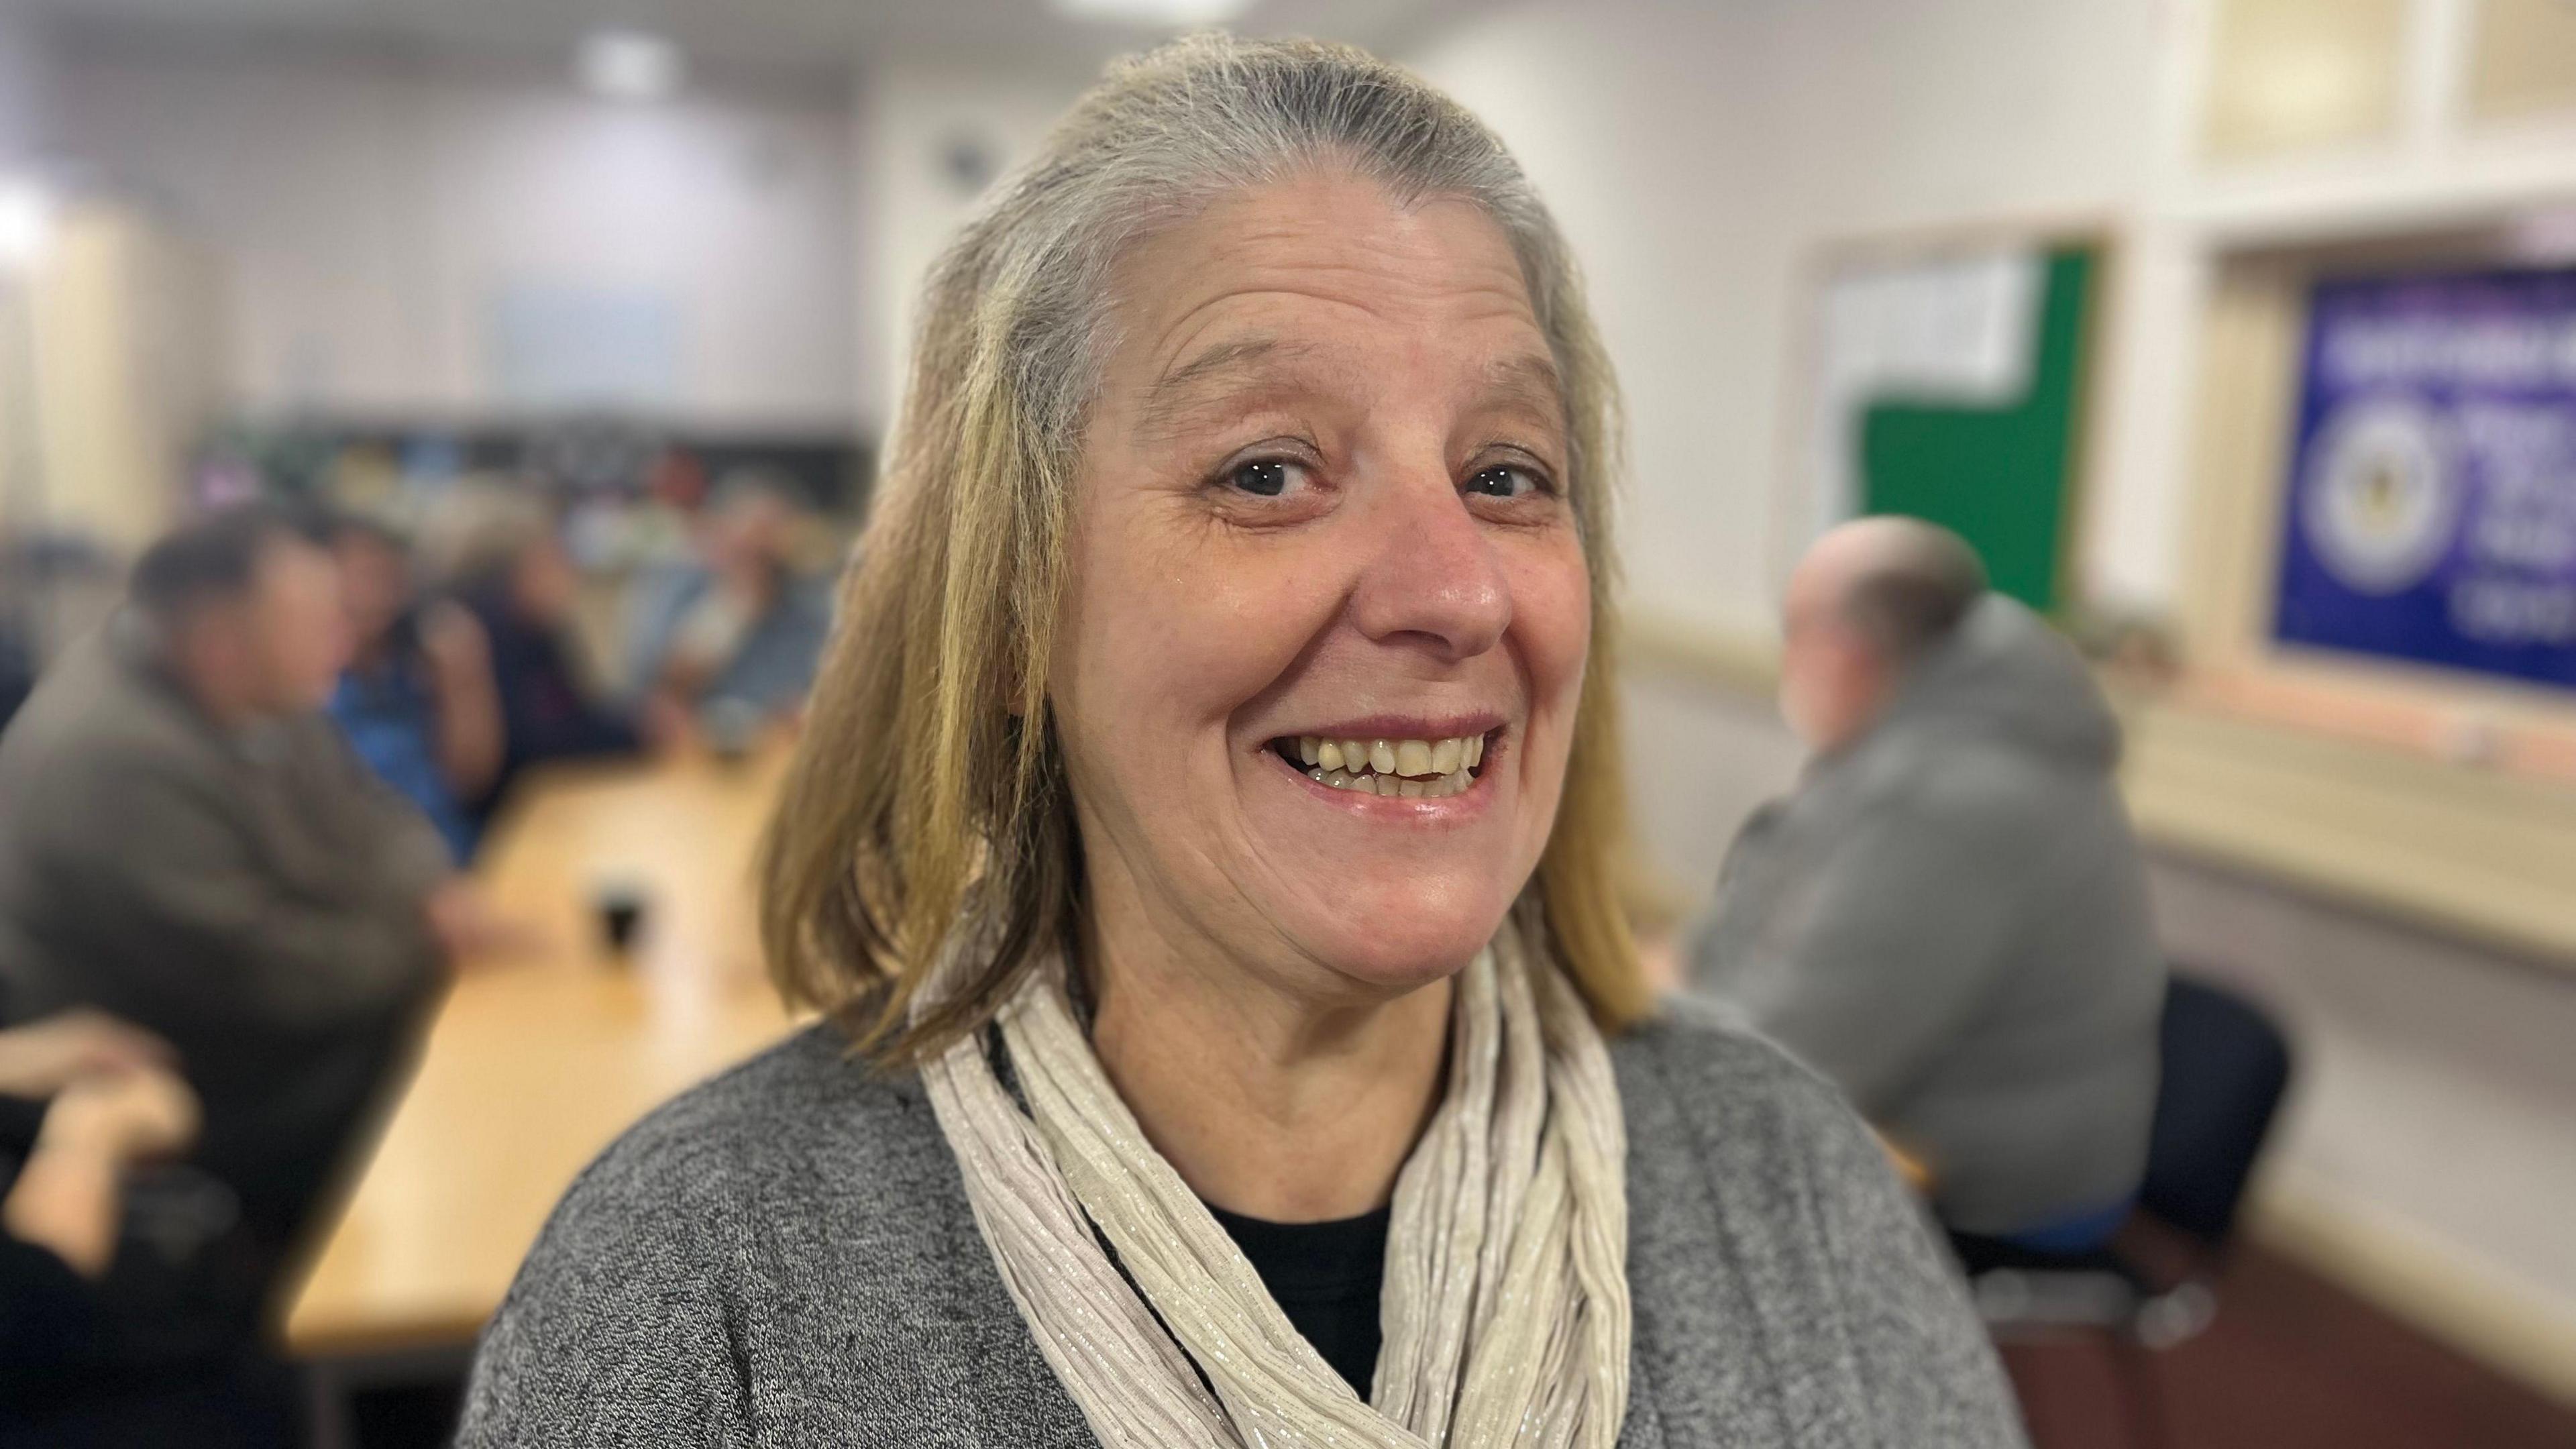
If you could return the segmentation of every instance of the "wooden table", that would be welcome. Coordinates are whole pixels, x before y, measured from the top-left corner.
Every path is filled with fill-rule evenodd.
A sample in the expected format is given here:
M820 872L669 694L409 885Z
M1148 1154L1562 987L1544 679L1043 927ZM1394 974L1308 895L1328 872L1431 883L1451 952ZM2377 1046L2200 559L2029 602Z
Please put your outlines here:
M757 836L784 769L783 749L730 765L708 759L558 769L530 780L487 844L476 872L499 909L538 928L544 948L528 959L468 965L443 1004L414 1078L289 1313L286 1340L299 1358L331 1358L450 1347L469 1341L499 1303L549 1211L580 1169L622 1130L666 1098L780 1037L790 1024L760 972L750 867ZM607 881L634 882L650 900L635 949L623 961L607 949L593 900Z

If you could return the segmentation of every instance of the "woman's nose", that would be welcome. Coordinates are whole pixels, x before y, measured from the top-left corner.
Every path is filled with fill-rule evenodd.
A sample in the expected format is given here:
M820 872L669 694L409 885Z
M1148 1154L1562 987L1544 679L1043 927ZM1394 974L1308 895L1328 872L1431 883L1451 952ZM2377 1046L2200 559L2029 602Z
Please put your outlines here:
M1371 514L1376 549L1357 584L1352 607L1354 622L1365 636L1379 643L1414 643L1447 662L1474 657L1498 644L1511 620L1512 602L1509 582L1493 542L1445 474L1403 479Z

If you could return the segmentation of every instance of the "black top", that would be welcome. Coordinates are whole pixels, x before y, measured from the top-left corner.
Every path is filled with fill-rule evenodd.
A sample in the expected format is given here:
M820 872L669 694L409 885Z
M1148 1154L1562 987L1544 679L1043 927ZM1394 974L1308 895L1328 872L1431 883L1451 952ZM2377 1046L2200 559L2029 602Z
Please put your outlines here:
M17 1404L50 1385L50 1381L95 1349L99 1326L92 1306L89 1284L53 1253L0 1230L0 1405ZM37 1140L47 1102L0 1095L0 1199L12 1189Z
M125 1228L109 1271L95 1280L83 1277L52 1252L0 1231L0 1446L187 1445L192 1449L265 1449L300 1441L299 1381L258 1352L252 1322L230 1317L243 1273L226 1258L234 1240L186 1245L164 1234L156 1251L139 1251L132 1231L138 1221L182 1229L166 1188L177 1169L148 1169L128 1182ZM0 1096L0 1198L13 1188L34 1148L48 1102Z
M1368 1400L1381 1342L1380 1297L1391 1208L1385 1207L1354 1218L1316 1223L1278 1223L1241 1216L1210 1205L1211 1214L1235 1241L1293 1325L1362 1398Z
M503 594L489 587L459 596L484 628L503 720L504 758L500 771L482 799L469 807L486 821L496 809L507 786L525 767L545 761L632 753L640 747L634 725L591 702L556 631L522 619Z

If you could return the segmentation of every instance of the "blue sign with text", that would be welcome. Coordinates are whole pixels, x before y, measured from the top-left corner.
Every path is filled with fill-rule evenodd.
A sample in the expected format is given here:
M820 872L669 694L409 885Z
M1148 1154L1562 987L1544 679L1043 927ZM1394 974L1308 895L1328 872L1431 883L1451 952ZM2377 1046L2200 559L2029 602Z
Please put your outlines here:
M2576 269L2322 281L2313 291L2275 627L2278 639L2576 687Z

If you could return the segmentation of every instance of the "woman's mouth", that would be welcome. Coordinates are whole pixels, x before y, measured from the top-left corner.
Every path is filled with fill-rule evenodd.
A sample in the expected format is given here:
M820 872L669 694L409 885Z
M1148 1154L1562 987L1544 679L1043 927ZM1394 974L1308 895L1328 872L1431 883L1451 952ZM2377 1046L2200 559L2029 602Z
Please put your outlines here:
M1271 742L1271 747L1287 764L1330 788L1389 797L1435 799L1458 795L1469 789L1480 774L1489 739L1496 732L1431 739L1338 739L1316 736L1282 737Z

